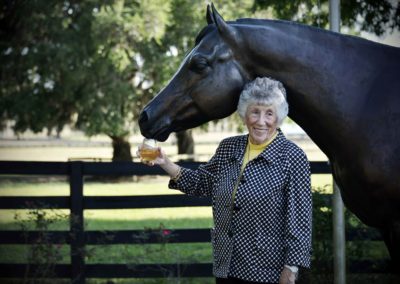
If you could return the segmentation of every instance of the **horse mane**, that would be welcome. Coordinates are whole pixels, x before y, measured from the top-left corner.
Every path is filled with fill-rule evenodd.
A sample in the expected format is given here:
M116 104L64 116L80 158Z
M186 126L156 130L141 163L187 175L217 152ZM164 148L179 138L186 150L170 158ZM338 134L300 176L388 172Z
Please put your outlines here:
M243 25L265 26L266 26L270 23L275 23L282 24L286 25L299 26L313 30L318 29L323 32L327 32L326 30L319 28L291 21L281 20L264 19L244 18L240 18L233 21L227 21L228 24ZM203 38L215 28L215 25L211 24L209 24L202 29L197 36L195 41L195 45L197 45L201 40Z
M292 21L282 20L263 19L245 18L241 18L234 21L227 21L228 24L241 25L264 26L268 26L268 24L277 24L283 26L288 26L299 27L303 29L315 32L323 33L339 37L344 35L355 40L361 41L365 44L366 43L377 46L380 45L385 45L386 47L390 47L399 50L400 48L383 44L381 44L371 41L365 39L358 36L336 33L332 33L331 31L318 27L308 25ZM195 42L195 46L210 32L215 29L215 24L209 24L202 29L197 36Z

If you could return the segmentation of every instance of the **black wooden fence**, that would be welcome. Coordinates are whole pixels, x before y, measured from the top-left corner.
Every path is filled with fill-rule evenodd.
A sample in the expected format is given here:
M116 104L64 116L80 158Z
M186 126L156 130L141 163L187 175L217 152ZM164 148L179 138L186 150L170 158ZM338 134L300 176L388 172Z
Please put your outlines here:
M12 197L4 196L0 197L0 209L23 209L28 204L37 208L47 208L70 209L70 231L51 231L48 235L51 242L56 244L64 242L70 245L70 264L60 264L55 266L55 275L60 278L70 278L73 283L84 283L86 278L155 278L165 276L165 271L169 271L169 276L178 277L211 277L211 263L173 264L143 264L132 267L122 264L85 264L84 245L127 244L159 243L164 241L160 236L160 231L147 232L143 240L143 230L93 231L84 231L84 209L121 209L198 206L209 206L211 201L207 198L200 198L183 195L133 196L83 196L84 176L133 175L139 176L148 175L164 175L163 171L157 167L148 167L139 163L121 162L103 162L105 163L76 161L70 162L24 162L0 161L0 175L23 175L68 176L70 181L70 196L43 197L25 196ZM177 229L172 231L167 243L185 243L210 242L209 229ZM27 232L3 230L0 234L0 244L28 244L37 239L38 232L34 231ZM26 264L0 264L0 278L20 278L26 271ZM360 266L356 263L350 266L349 270L360 273L364 272L384 273L385 264L366 265L369 269L365 271L366 264ZM352 231L347 234L346 239L379 240L380 236L369 232L361 231L356 232ZM327 162L311 162L311 170L313 174L321 174L330 173L330 168ZM200 163L194 162L182 162L182 166L194 169L198 167ZM111 239L104 238L105 234L113 235ZM35 271L35 265L31 265L31 271Z

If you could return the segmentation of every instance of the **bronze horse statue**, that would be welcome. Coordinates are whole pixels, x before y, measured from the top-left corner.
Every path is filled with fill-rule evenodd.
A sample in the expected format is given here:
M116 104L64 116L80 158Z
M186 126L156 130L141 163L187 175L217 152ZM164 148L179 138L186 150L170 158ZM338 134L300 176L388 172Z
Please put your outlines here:
M309 136L327 156L331 163L333 176L340 188L345 205L365 223L380 230L396 268L400 262L400 49L376 43L356 37L343 35L321 29L285 21L247 19L225 22L212 5L207 7L207 25L197 36L195 46L186 57L178 70L166 87L144 108L139 119L140 128L143 135L165 142L171 132L193 128L211 120L227 117L235 111L240 93L246 83L258 77L269 76L281 81L287 89L287 96L290 108L289 116L304 129Z

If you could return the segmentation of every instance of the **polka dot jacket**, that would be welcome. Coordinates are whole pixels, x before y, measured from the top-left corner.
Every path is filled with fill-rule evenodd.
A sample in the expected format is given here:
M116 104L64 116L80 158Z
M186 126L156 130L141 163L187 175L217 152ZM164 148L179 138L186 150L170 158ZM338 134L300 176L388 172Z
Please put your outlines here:
M312 203L309 163L303 151L298 146L286 139L280 130L277 137L262 153L247 164L240 178L240 171L249 135L234 136L223 140L218 147L215 154L208 163L201 165L197 170L182 169L181 176L176 182L171 180L169 184L169 188L178 189L187 194L199 196L211 196L214 222L215 226L211 231L214 261L213 266L213 272L215 276L225 278L229 276L235 277L245 280L259 282L278 282L284 264L310 267L311 249ZM232 192L238 182L236 197L232 203Z

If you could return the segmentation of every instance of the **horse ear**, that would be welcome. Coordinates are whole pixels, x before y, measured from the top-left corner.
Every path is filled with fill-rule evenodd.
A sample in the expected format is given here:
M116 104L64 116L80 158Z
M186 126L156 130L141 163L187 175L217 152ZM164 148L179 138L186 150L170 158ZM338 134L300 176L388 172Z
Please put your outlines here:
M229 40L230 41L235 42L235 40L236 32L234 28L226 23L222 17L218 12L215 7L213 3L211 3L212 13L213 22L216 26L220 35L224 38Z
M214 22L212 15L211 7L208 3L207 6L207 10L206 14L207 24L213 24Z

